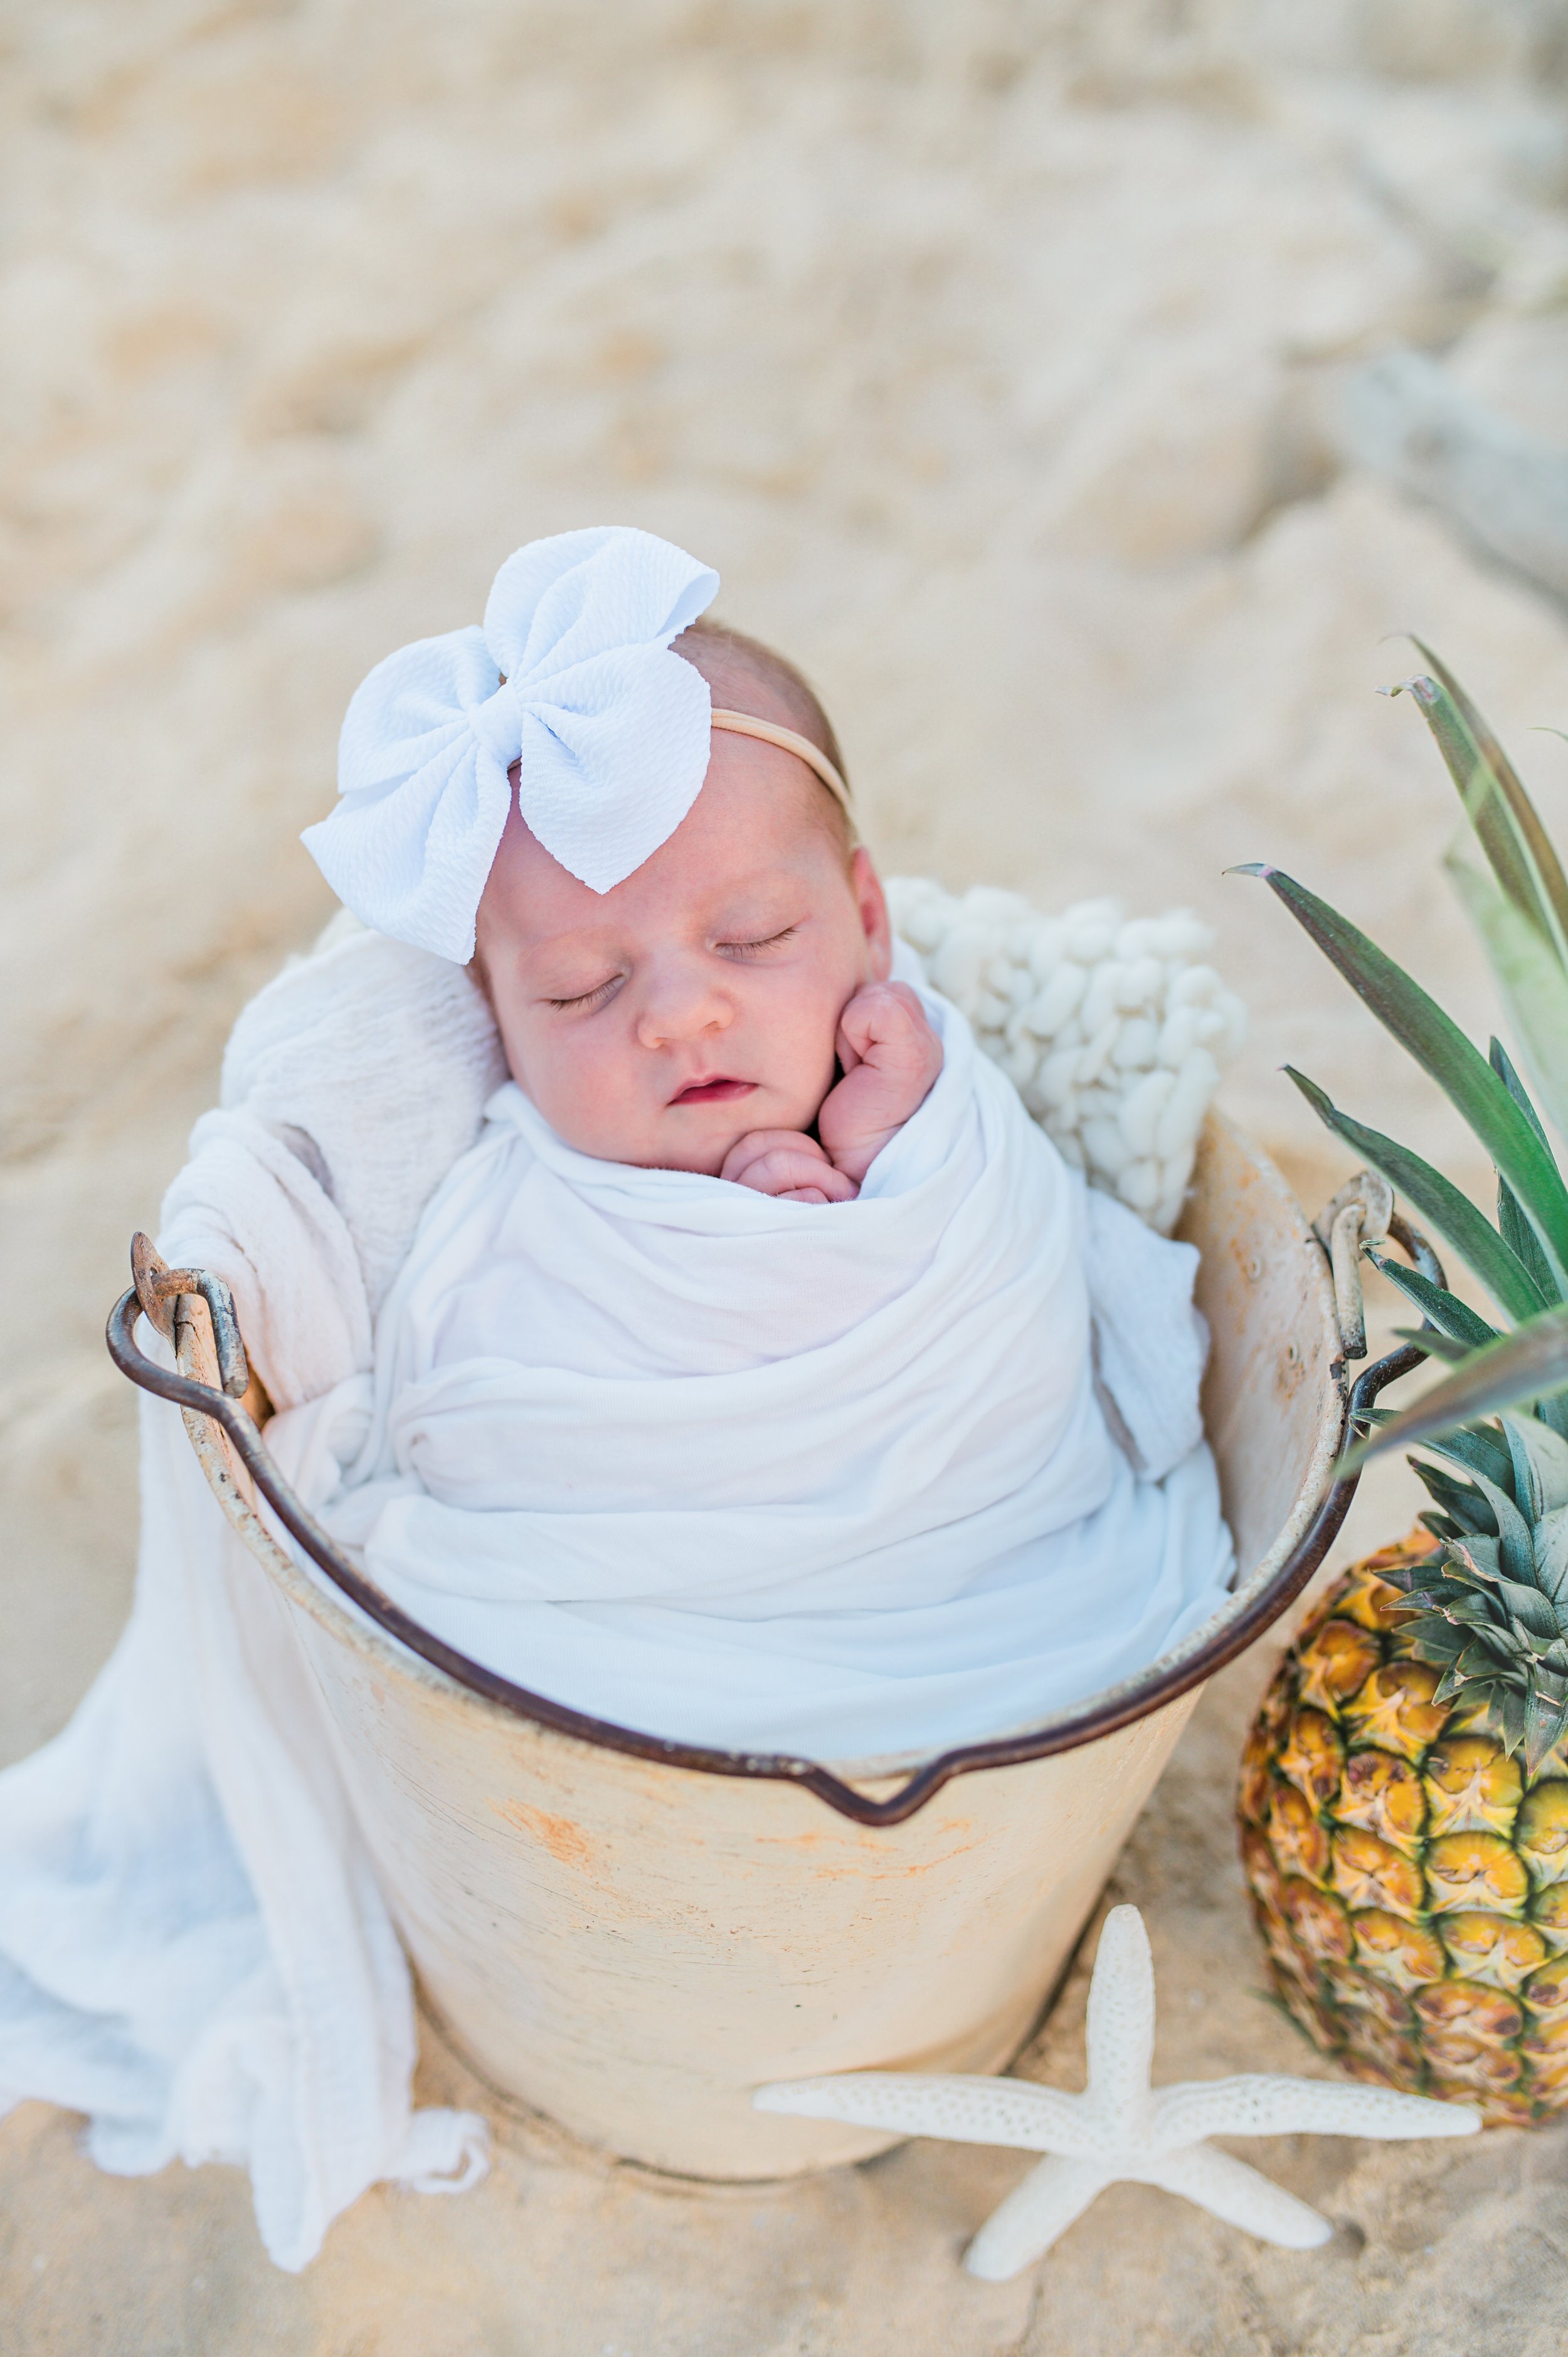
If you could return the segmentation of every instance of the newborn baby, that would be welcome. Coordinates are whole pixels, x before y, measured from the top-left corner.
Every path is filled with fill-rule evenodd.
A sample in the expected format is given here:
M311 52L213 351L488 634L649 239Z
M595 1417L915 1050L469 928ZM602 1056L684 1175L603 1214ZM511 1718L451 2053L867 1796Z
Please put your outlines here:
M913 988L888 979L892 944L883 892L866 851L853 845L844 807L793 751L742 735L715 730L703 792L674 834L633 875L607 894L595 893L543 850L513 807L478 912L478 963L514 1079L561 1139L602 1160L714 1175L775 1197L814 1205L853 1200L875 1157L924 1100L941 1064L941 1047ZM803 736L840 767L822 708L790 667L752 640L699 621L672 648L707 681L715 708L734 706Z
M891 930L874 864L854 837L837 742L812 692L779 657L700 618L715 578L647 534L579 533L520 551L499 577L483 630L407 649L365 683L344 730L345 804L306 841L358 914L470 967L493 1012L510 1079L491 1100L482 1136L435 1190L377 1320L373 1371L275 1420L268 1436L325 1520L385 1592L437 1635L518 1684L590 1715L691 1743L847 1758L933 1749L1018 1727L1144 1665L1219 1608L1233 1566L1197 1403L1203 1349L1189 1304L1196 1256L1085 1189Z

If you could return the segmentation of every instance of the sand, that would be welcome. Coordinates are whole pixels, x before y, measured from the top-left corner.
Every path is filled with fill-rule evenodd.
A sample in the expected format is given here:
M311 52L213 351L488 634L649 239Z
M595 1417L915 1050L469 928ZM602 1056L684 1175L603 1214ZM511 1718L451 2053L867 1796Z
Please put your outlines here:
M8 218L0 261L0 691L6 745L0 1100L5 1105L0 1758L17 1757L59 1727L111 1645L128 1602L134 1523L129 1404L99 1340L133 1226L151 1224L242 999L330 908L295 834L328 805L340 709L367 664L403 639L473 619L497 561L529 534L609 519L664 531L718 565L727 617L783 644L818 680L840 726L870 836L889 868L1204 911L1256 1026L1226 1098L1315 1205L1346 1165L1278 1074L1286 1060L1481 1181L1432 1095L1237 862L1270 857L1344 906L1482 1027L1490 996L1438 867L1455 810L1415 711L1371 693L1411 666L1393 630L1436 640L1512 740L1560 826L1568 755L1529 725L1568 722L1568 620L1551 597L1368 467L1344 463L1333 420L1346 378L1392 345L1429 351L1498 419L1549 443L1568 434L1568 173L1563 0L1334 0L1305 13L1258 1L625 0L612 12L532 3L86 1L14 16L0 94ZM30 2105L0 2130L0 2346L11 2352L382 2357L1136 2353L1547 2352L1568 2339L1568 2130L1408 2150L1303 2139L1256 2156L1343 2223L1324 2255L1277 2255L1154 2193L1113 2192L1030 2279L988 2290L958 2275L953 2254L1019 2164L929 2146L778 2194L680 2195L513 2126L488 2187L456 2203L368 2196L298 2281L266 2267L232 2172L107 2181L75 2154L73 2121ZM1161 2074L1316 2066L1266 2007L1230 1840L1230 1780L1266 1647L1214 1689L1120 1867L1114 1892L1146 1906L1162 1977ZM1071 2081L1079 2055L1081 1968L1026 2065ZM1369 1485L1354 1529L1370 1545L1409 1519L1409 1480L1398 1468Z

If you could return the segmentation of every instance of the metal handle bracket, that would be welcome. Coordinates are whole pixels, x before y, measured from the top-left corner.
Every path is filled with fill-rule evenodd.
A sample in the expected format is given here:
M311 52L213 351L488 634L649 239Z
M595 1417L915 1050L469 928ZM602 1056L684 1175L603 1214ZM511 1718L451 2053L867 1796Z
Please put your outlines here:
M175 1342L181 1298L198 1294L206 1303L210 1316L221 1389L230 1398L242 1399L251 1384L250 1370L231 1289L223 1280L199 1269L170 1269L158 1255L150 1237L138 1231L132 1240L131 1259L134 1286L141 1311L167 1341Z
M1385 1177L1370 1168L1364 1168L1337 1190L1314 1223L1314 1232L1329 1256L1341 1344L1348 1360L1364 1359L1368 1351L1360 1262L1361 1250L1388 1237L1394 1216L1393 1190Z

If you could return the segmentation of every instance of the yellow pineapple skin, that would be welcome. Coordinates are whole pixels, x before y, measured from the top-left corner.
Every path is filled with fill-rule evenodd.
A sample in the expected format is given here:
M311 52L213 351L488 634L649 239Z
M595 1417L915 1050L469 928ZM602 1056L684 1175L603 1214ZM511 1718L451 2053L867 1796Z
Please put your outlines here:
M1409 1608L1386 1574L1432 1555L1433 1540L1423 1530L1357 1564L1332 1587L1305 1623L1268 1688L1242 1752L1238 1806L1242 1865L1275 1992L1310 2040L1359 2079L1477 2106L1489 2124L1527 2126L1568 2109L1568 1758L1555 1751L1532 1779L1466 1708L1434 1701L1440 1673L1413 1658L1405 1635Z

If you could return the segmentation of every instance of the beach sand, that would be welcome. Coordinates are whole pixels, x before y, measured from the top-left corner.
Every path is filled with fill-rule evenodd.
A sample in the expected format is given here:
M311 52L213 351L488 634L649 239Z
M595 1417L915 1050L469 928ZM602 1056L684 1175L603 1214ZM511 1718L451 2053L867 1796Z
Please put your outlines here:
M1339 0L1314 10L1151 0L633 0L593 16L553 0L430 5L83 0L14 18L0 93L8 218L0 256L0 700L5 714L5 986L0 1759L17 1758L59 1728L108 1652L128 1605L135 1528L131 1401L100 1340L133 1227L152 1226L238 1006L331 910L296 832L328 807L341 707L366 667L397 643L474 619L497 562L530 535L607 520L661 531L720 568L722 615L784 646L818 682L843 737L868 837L889 870L1202 911L1255 1028L1224 1097L1315 1208L1348 1167L1278 1072L1287 1060L1483 1187L1455 1125L1262 887L1221 871L1267 857L1333 899L1485 1032L1490 992L1440 870L1455 806L1414 707L1372 693L1415 666L1397 630L1434 640L1509 737L1559 832L1568 832L1568 753L1530 724L1568 725L1568 619L1548 592L1347 449L1337 418L1355 371L1391 346L1433 353L1502 434L1568 438L1568 13L1558 0ZM978 2287L955 2267L963 2239L1019 2172L1017 2157L917 2144L866 2168L773 2190L694 2193L592 2158L539 2125L504 2124L490 2181L455 2202L371 2192L300 2279L267 2267L234 2171L102 2179L76 2153L76 2121L28 2104L0 2127L0 2342L8 2356L220 2357L1001 2357L1547 2355L1568 2341L1568 2128L1423 2148L1303 2138L1250 2149L1340 2226L1323 2253L1276 2253L1155 2192L1119 2188L1017 2284ZM1272 1647L1217 1682L1120 1865L1112 1895L1145 1907L1161 1980L1160 2077L1324 2069L1267 2006L1231 1844L1235 1753ZM1397 1466L1369 1481L1336 1560L1406 1526L1412 1487ZM1076 2084L1087 1963L1021 2067ZM431 2089L461 2076L433 2044Z

